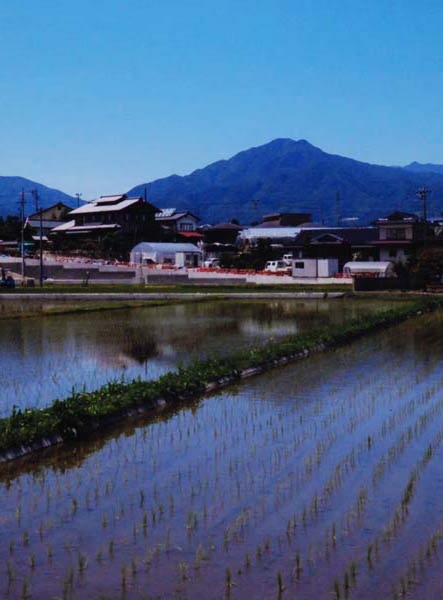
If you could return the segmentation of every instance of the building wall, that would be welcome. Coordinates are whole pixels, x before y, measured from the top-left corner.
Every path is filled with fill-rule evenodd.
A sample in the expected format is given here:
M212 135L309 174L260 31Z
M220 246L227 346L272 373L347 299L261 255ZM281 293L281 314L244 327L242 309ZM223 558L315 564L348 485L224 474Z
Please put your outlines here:
M131 256L130 259L132 263L146 265L150 261L151 261L159 265L167 264L179 267L189 267L200 266L202 262L202 253L194 252L174 252L154 251L152 252L131 252Z
M49 209L42 211L42 220L62 221L66 220L67 214L72 209L62 204L59 206L57 205Z
M176 231L178 232L195 231L197 223L197 220L191 216L187 215L187 216L181 218L176 221Z
M413 224L390 223L392 224L380 225L380 231L379 229L380 240L400 239L407 240L413 240Z
M175 265L178 267L197 267L201 265L202 259L202 253L182 252L177 252L175 256Z
M399 262L406 263L410 256L407 249L399 247L381 247L380 250L380 261L384 261Z
M333 277L336 272L338 272L338 259L294 259L293 262L292 277L305 277L309 278L322 277Z

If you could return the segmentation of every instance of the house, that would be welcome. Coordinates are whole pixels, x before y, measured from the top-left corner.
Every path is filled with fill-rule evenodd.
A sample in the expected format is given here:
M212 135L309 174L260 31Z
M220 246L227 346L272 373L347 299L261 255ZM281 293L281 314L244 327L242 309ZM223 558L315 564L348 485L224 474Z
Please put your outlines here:
M381 261L406 262L416 247L422 244L424 228L422 223L417 215L400 211L395 211L386 217L378 219L375 223L378 227L379 233L378 240L374 243L379 249Z
M163 227L173 233L191 233L196 231L198 222L201 220L189 211L180 211L175 208L162 208L156 215L155 220Z
M181 268L182 267L197 267L201 266L203 258L203 252L195 245L188 243L161 243L141 242L132 248L130 255L130 259L131 263L142 265L162 265Z
M61 202L55 204L29 215L26 220L26 227L34 230L39 233L41 224L43 235L47 236L52 229L71 220L68 215L73 208Z
M212 226L202 228L203 235L204 249L206 258L218 258L223 254L235 254L238 249L236 244L239 233L245 228L233 222L229 223L222 223Z
M377 227L364 227L348 228L344 227L322 228L313 227L315 228L304 229L300 232L293 243L294 249L294 257L303 258L332 259L337 259L339 271L345 263L352 260L378 260L378 248L373 244L378 238L379 233Z
M125 193L121 195L103 196L69 212L70 221L52 229L51 234L77 235L100 238L104 233L121 232L125 233L138 234L154 223L156 213L160 210L140 197L127 197Z

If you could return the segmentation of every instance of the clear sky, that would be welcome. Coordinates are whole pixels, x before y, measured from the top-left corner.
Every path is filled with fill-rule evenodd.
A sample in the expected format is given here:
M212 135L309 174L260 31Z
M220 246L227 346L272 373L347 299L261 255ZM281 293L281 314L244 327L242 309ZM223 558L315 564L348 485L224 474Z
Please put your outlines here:
M413 160L443 163L443 2L437 0L124 0L0 0L0 116L1 122L0 175L20 175L70 193L81 192L86 200L101 194L127 191L131 186L175 173L186 174L209 163L279 137L304 138L327 151L381 164L404 164Z

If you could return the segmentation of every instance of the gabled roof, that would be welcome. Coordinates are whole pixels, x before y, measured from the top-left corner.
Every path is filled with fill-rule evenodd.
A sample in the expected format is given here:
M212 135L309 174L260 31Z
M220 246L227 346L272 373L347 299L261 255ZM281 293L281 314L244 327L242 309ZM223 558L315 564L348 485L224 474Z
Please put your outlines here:
M345 240L343 237L333 233L327 232L328 233L323 233L317 236L315 236L311 239L311 243L316 245L323 244L341 244L345 242Z
M64 208L71 212L72 208L72 207L67 205L64 203L60 201L52 205L42 208L41 210L34 213L28 216L28 219L38 219L41 213L44 213L53 209L58 208Z
M395 211L384 217L380 218L375 222L380 223L395 221L412 222L418 221L419 217L413 213L409 213L401 211Z
M245 227L234 223L219 223L208 227L209 232L210 231L212 230L216 231L221 230L240 231L244 229L245 229Z
M366 245L372 244L378 239L379 233L377 227L342 228L336 227L330 228L321 228L303 229L297 237L295 243L299 246L304 246L310 244L318 245L322 243L329 244L347 243L353 246Z

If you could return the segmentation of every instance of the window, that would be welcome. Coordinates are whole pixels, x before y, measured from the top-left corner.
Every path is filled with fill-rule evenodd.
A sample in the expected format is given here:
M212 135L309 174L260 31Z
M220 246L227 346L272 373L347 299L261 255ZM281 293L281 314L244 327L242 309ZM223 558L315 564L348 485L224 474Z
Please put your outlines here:
M193 231L194 229L194 227L192 223L180 223L179 226L179 231L183 231L184 232L189 231Z
M394 249L390 249L389 252L389 257L391 258L395 258L397 255L397 251Z
M389 240L405 240L406 238L406 230L402 228L388 228L386 231L386 239Z
M304 269L305 264L303 263L305 262L295 262L295 268L298 269Z

